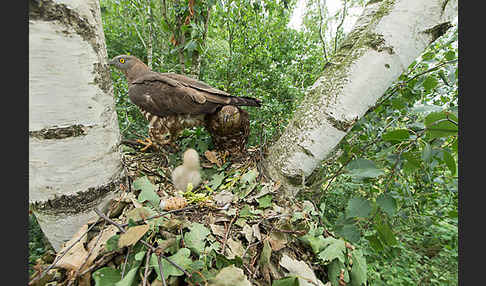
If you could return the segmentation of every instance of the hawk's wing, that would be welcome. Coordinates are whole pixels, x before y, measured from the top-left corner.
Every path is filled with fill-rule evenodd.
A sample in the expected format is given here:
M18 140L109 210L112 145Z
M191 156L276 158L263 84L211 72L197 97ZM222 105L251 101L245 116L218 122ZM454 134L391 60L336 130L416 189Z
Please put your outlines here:
M221 90L212 87L203 82L191 78L186 76L172 73L167 73L147 72L131 82L129 89L129 95L132 102L148 112L161 116L175 114L206 114L215 112L218 107L229 104L236 105L241 105L260 106L260 102L254 98L238 97L232 96Z
M168 76L154 72L149 72L132 81L129 90L129 97L132 102L144 110L150 113L161 116L176 114L205 114L214 112L221 104L227 104L231 102L231 96L217 95L209 92L211 87L199 84L199 88L196 88L186 82L180 81Z

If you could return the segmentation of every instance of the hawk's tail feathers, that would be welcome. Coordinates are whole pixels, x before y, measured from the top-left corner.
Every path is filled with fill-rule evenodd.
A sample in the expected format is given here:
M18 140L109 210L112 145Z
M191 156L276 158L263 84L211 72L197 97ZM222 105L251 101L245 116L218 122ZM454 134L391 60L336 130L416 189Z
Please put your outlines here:
M237 97L235 96L231 98L231 103L232 105L241 106L253 106L260 107L261 105L261 101L255 98L247 97Z

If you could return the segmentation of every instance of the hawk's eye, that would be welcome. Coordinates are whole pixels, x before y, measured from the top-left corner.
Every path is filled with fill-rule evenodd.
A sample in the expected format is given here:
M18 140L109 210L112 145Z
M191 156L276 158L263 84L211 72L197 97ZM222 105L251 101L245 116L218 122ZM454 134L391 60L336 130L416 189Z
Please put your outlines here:
M121 58L120 57L119 62L123 64L125 61L125 59L124 58Z

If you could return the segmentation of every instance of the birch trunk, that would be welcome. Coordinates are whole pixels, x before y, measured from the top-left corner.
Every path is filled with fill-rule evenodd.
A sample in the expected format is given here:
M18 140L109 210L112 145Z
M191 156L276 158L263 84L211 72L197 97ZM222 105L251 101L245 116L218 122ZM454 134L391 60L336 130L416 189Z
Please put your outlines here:
M59 250L63 242L67 241L84 223L98 216L92 211L93 207L104 209L123 179L123 172L119 147L120 137L114 104L112 84L107 63L107 56L98 0L47 0L37 1L29 0L29 201L43 231L56 251Z
M386 90L431 43L447 31L451 26L451 22L457 15L457 0L384 0L380 1L370 1L353 29L343 42L335 57L330 61L334 63L327 67L324 73L309 90L300 106L296 110L293 118L279 140L269 148L269 153L265 161L266 169L271 178L282 183L286 191L285 196L295 195L304 181L329 155L358 119L362 117L369 108L373 106Z

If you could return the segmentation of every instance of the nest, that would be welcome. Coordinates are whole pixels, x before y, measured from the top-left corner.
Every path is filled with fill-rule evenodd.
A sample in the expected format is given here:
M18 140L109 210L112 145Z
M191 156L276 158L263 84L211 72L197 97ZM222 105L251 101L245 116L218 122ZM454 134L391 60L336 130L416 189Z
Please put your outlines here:
M314 254L297 239L308 231L308 211L312 204L294 202L290 205L279 206L274 198L280 187L280 183L269 180L262 174L261 165L263 154L261 149L252 149L235 159L224 153L207 151L201 158L203 181L198 187L181 192L176 190L170 180L170 174L180 160L180 153L174 154L164 151L151 153L140 152L126 145L123 157L123 163L130 182L121 186L121 190L112 201L107 214L97 210L98 218L84 225L58 253L48 253L39 259L29 285L126 285L271 285L274 280L284 278L291 270L289 265L311 260ZM309 281L316 280L315 285L320 285L314 275L323 271L318 265L313 269L304 263L314 277L307 277ZM297 212L303 214L297 219L292 215Z

